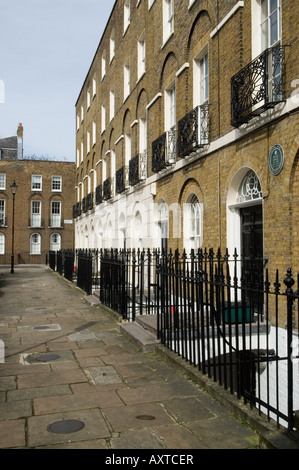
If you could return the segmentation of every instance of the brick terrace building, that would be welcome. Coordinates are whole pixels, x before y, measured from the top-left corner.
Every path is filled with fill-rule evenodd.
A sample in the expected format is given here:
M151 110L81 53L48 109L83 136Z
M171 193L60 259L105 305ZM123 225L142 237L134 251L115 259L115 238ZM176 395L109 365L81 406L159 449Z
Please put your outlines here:
M76 104L77 135L75 229L75 245L83 248L162 247L188 249L201 247L228 248L230 255L236 249L240 253L263 257L271 270L277 267L284 271L290 266L299 271L299 185L298 148L299 143L298 46L299 3L288 0L116 0Z
M14 264L24 263L41 264L46 263L46 256L50 249L55 250L66 248L72 248L74 243L74 232L72 214L74 199L75 171L75 164L70 162L63 162L40 160L30 160L23 159L23 127L19 125L17 136L6 138L0 140L1 155L0 166L0 264L10 264L12 251L14 251ZM13 213L13 196L10 187L15 180L18 187L15 197L14 234L14 247L12 247Z

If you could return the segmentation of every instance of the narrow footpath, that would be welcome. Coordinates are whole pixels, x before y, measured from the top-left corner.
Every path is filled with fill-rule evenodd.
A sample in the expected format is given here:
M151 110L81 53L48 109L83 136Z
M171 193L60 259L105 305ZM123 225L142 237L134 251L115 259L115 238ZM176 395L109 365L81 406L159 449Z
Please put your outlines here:
M8 266L0 266L0 347L4 345L4 359L0 365L0 449L97 449L106 450L125 449L130 450L152 449L166 454L167 449L183 450L211 449L256 449L268 447L259 434L211 395L184 373L183 369L167 362L156 352L143 352L122 333L118 316L101 305L93 302L81 291L45 266L22 265L16 267L13 275ZM299 448L280 433L273 432L272 447L281 448Z

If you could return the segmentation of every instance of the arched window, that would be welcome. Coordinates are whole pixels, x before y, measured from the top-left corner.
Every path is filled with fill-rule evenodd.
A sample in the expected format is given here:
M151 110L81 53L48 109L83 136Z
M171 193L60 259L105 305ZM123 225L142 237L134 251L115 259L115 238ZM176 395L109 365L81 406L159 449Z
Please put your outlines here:
M184 248L188 251L192 249L196 250L200 248L201 244L202 233L202 227L201 206L199 202L198 198L195 194L191 194L188 199L186 204L184 204Z
M55 234L57 233L53 234L52 234L50 238L50 250L53 251L59 251L61 248L61 238L60 234Z
M37 233L33 234L32 234L30 238L30 254L41 254L41 236Z
M168 247L168 242L169 222L169 217L167 204L164 201L159 204L159 222L158 222L160 234L161 245L161 249L167 251Z
M262 198L262 192L260 182L256 174L253 170L249 170L244 177L240 184L236 199L236 203L243 203L257 200Z
M4 255L5 253L5 235L1 233L0 234L0 255Z

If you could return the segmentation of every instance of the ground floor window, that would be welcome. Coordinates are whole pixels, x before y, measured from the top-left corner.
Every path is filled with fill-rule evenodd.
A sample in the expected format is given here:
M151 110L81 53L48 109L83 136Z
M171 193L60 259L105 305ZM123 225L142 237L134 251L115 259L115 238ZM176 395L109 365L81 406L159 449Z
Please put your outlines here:
M59 251L61 248L61 238L60 234L52 234L50 238L50 250L53 251Z
M41 254L41 236L38 234L32 234L30 238L30 254Z

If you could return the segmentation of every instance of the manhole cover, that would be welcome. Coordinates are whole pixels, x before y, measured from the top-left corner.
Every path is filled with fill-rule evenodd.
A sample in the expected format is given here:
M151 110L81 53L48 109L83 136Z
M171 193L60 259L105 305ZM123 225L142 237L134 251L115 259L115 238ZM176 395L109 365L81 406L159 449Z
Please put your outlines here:
M49 326L37 326L32 329L36 330L46 330L50 328Z
M81 430L84 426L83 422L79 420L75 420L69 419L71 420L64 420L55 422L49 425L47 429L49 432L59 434L67 434L77 432Z
M31 355L26 358L26 361L30 363L41 362L50 362L56 360L60 358L60 356L56 354L43 354L45 355L37 356Z
M154 416L150 415L140 415L136 416L136 419L143 420L155 420L156 418Z

